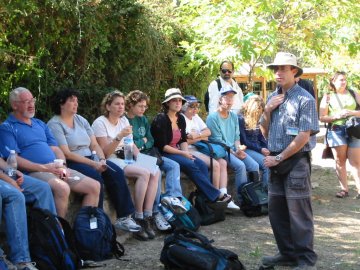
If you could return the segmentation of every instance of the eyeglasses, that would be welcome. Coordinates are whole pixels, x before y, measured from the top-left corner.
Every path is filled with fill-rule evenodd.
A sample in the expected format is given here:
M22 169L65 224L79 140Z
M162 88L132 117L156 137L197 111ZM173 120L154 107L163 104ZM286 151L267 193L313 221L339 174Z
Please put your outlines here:
M148 106L146 105L136 105L137 107L141 109L146 109L144 110L148 109Z
M22 103L26 105L32 104L35 104L37 99L35 98L31 98L33 99L22 100L18 100L16 101Z
M200 105L190 105L189 108L194 109L200 109Z
M229 73L230 74L234 71L227 69L221 69L221 72L224 74Z

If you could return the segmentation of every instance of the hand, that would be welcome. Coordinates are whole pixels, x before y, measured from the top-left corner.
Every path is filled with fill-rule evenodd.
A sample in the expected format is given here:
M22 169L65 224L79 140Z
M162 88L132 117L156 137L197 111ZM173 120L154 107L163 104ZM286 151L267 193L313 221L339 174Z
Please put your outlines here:
M265 107L265 111L267 112L271 112L277 108L281 103L283 103L284 98L284 94L278 94L280 95L273 96L268 102Z
M195 160L195 158L190 152L182 150L182 155L187 158L191 160Z
M20 187L22 185L24 180L23 175L20 171L17 170L16 173L17 177L16 182Z
M22 189L18 183L16 182L18 181L10 181L12 182L8 182L8 183L21 192L25 191L23 190L25 189Z
M276 161L275 158L275 156L266 156L264 159L264 165L269 168L277 165L281 162L280 161Z
M95 169L96 170L101 173L102 172L104 172L107 168L106 161L104 160L102 160L98 162L94 162L93 165L93 166Z
M343 109L343 111L342 109L338 115L339 119L346 118L352 115L352 111L345 109Z
M268 156L270 153L270 152L267 148L263 148L262 147L261 152L264 156Z
M236 156L241 160L245 159L247 155L243 150L238 149L235 153Z
M55 164L56 163L49 163L44 165L46 169L46 173L47 172L51 173L55 175L61 179L64 179L66 177L67 171L66 169L62 168L57 168Z
M120 133L117 135L120 135L120 137L126 137L131 134L133 133L132 130L132 126L130 125L122 129Z

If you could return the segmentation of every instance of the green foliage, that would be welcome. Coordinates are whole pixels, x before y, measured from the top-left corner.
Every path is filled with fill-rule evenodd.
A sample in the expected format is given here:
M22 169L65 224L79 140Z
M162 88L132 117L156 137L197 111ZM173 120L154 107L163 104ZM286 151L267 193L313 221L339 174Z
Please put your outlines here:
M31 90L39 101L37 105L37 116L47 120L51 115L50 99L55 91L64 87L74 87L81 91L82 95L80 107L80 112L91 121L99 114L99 104L109 86L115 87L126 93L135 89L140 89L148 93L153 100L158 99L158 94L162 93L174 81L167 81L172 65L172 57L175 47L171 37L165 35L150 19L151 15L146 7L133 0L105 0L99 1L75 0L44 0L10 1L0 0L0 12L1 16L0 27L0 88L2 104L0 112L3 118L8 109L7 97L10 90L18 86L24 86Z

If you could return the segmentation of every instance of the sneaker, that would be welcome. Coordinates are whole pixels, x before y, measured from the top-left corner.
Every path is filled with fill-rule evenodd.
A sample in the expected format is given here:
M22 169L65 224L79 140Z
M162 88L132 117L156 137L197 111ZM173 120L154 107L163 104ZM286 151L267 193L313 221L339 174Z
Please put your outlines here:
M149 237L147 233L144 228L144 220L142 219L137 219L135 218L136 223L141 226L141 227L140 231L136 232L133 233L134 238L135 238L141 241L145 241L149 240Z
M227 206L227 209L237 211L241 210L240 209L240 207L235 204L233 200L229 202Z
M0 269L2 269L6 267L7 267L8 270L17 270L17 267L8 260L5 255L1 256L0 257Z
M296 266L297 264L296 260L286 256L282 255L279 253L274 256L266 256L262 258L262 265L266 267L275 266Z
M120 218L117 219L114 224L115 228L121 230L131 232L138 232L141 230L141 226L139 226L129 215L128 217L124 217Z
M36 263L34 262L28 262L24 263L20 263L16 264L16 266L17 270L37 270L39 269L35 267Z
M160 231L166 231L171 229L172 228L170 224L166 221L163 215L159 212L160 213L155 214L154 218L154 222L156 226L156 228Z
M222 203L230 203L231 200L232 202L232 196L228 194L224 193L226 194L223 194L223 196L218 198L217 201L217 202Z
M161 199L161 203L166 207L170 209L171 209L172 212L178 215L180 215L186 213L187 209L186 208L178 198L176 197L175 197L166 196Z

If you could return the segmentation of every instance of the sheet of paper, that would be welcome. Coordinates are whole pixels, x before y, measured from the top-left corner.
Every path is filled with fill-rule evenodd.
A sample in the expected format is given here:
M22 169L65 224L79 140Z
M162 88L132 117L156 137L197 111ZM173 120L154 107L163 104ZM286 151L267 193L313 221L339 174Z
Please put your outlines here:
M151 172L151 174L155 175L158 169L158 166L156 165L157 161L157 158L145 154L139 153L137 156L135 164L147 169Z

